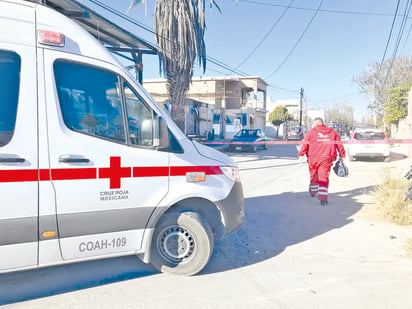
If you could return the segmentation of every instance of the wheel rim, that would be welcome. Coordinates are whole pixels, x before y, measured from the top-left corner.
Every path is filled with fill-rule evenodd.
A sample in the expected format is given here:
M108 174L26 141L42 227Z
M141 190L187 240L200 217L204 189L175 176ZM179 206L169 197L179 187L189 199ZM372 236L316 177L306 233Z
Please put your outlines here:
M181 227L177 226L168 227L161 231L159 235L157 240L157 244L158 250L162 257L166 260L173 263L180 263L187 260L191 258L195 248L195 243L194 238L191 233L187 230Z

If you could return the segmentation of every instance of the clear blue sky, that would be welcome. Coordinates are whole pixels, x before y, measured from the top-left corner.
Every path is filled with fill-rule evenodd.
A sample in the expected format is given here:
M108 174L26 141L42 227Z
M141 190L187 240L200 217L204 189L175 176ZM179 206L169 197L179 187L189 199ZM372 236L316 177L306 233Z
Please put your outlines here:
M397 0L324 0L320 9L309 26L309 24L322 0L295 0L280 20L279 19L292 0L260 0L252 1L216 0L223 13L219 13L215 7L206 11L206 24L207 28L205 36L207 55L252 76L259 76L272 86L268 88L268 96L274 100L281 99L299 99L299 89L303 86L309 109L321 109L335 103L351 105L355 108L355 117L360 120L367 112L368 99L358 93L357 85L351 79L370 65L382 59L388 39L397 3ZM154 44L154 35L98 8L87 0L80 1L139 36ZM142 4L136 6L129 16L153 29L153 20L155 0L147 0L147 12ZM160 78L157 56L144 56L144 79ZM397 54L412 54L412 34L409 35L412 19L408 19ZM195 76L211 76L236 75L208 61L206 73L195 67ZM395 42L399 32L402 16L397 16L386 58L393 56ZM108 5L121 12L125 12L132 0L120 0L116 1L100 0L104 4ZM398 14L403 15L408 0L401 0ZM307 27L306 32L292 53L288 56ZM260 43L261 43L254 53L241 65L240 65ZM277 25L268 33L278 20Z

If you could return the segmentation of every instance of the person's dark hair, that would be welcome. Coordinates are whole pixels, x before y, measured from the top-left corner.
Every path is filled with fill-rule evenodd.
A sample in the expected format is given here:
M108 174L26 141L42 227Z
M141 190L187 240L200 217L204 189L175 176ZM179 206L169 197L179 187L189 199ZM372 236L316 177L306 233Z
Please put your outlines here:
M318 117L314 119L314 122L321 123L319 124L324 124L323 121L323 119L319 117Z

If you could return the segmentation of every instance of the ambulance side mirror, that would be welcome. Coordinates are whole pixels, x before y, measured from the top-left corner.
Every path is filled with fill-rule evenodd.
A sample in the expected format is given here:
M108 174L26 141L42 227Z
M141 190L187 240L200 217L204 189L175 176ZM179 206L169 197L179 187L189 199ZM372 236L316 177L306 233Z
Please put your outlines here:
M156 115L154 119L154 129L153 142L153 146L158 147L161 149L168 149L170 145L170 140L169 133L166 121L161 117Z

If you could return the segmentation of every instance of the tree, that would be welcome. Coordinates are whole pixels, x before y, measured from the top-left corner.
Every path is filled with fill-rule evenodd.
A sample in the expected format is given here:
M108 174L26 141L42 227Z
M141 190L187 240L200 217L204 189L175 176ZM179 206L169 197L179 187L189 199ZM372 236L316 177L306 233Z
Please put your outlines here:
M335 122L339 124L340 126L344 127L346 126L353 127L354 123L354 107L343 104L335 103L327 109L326 112L327 117L329 121Z
M186 101L186 96L193 74L193 66L197 57L199 66L203 67L204 72L206 68L206 50L204 41L205 23L205 4L207 0L157 0L155 10L155 37L156 43L159 53L160 73L164 75L167 79L167 88L170 99L173 105L171 111L172 117L180 128L184 128L185 115L184 110L184 105ZM129 11L139 2L147 2L144 0L133 0L128 10ZM210 0L210 3L217 6L214 0Z
M384 103L389 101L389 97L390 89L400 86L403 82L412 82L412 58L408 56L399 56L397 57L388 59L382 63L376 63L367 68L359 75L353 79L358 85L360 92L372 97L373 102L370 107L372 110L375 125L382 126L385 116Z
M288 110L285 106L279 105L269 114L269 120L273 125L278 126L284 122L285 122L292 119L291 115L289 114Z
M408 95L411 88L411 82L403 82L399 87L395 87L389 90L388 97L388 101L383 104L384 111L385 117L385 122L392 124L398 124L399 119L403 118L407 115L408 107Z
M81 120L81 124L88 128L88 132L91 133L95 133L97 125L98 125L98 120L96 119L94 115L89 113L90 114L85 114Z

